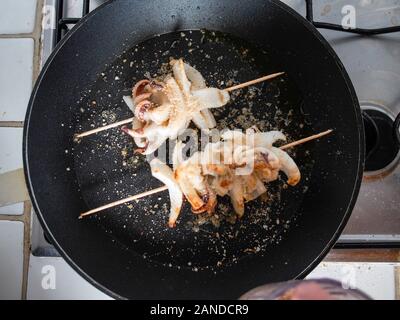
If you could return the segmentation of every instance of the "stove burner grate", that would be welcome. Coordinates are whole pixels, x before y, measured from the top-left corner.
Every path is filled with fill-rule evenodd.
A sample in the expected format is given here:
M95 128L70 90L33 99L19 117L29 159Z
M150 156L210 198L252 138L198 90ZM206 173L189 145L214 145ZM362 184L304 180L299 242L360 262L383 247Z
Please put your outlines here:
M395 160L399 151L399 145L400 141L398 141L396 136L393 134L394 130L394 121L388 114L381 110L377 109L369 109L365 108L363 112L365 132L366 142L366 149L365 170L366 172L375 171L386 168L388 166Z

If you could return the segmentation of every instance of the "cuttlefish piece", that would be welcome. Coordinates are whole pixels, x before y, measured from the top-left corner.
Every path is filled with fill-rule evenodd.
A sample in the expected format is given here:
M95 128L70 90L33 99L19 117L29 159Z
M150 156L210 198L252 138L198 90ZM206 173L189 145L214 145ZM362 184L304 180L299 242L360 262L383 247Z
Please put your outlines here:
M184 63L184 69L188 79L191 83L191 88L193 92L197 90L206 88L206 82L200 72L193 67L186 63ZM210 110L204 109L199 112L193 114L193 121L197 127L204 129L210 129L216 127L216 122L214 117Z
M179 85L185 97L187 105L190 106L188 111L192 112L192 120L200 129L209 129L215 127L216 122L211 112L207 109L220 107L228 103L230 98L228 92L214 88L207 88L203 77L198 71L189 65L184 63L182 59L171 61L174 77Z
M286 136L280 131L270 131L268 132L264 132L254 133L254 146L259 147L271 148L275 142L279 141L286 141Z
M242 217L244 213L244 195L242 182L240 178L236 177L233 181L232 186L229 192L231 202L236 213L239 217Z
M183 193L191 205L193 213L197 213L208 212L210 215L214 210L217 203L216 193L211 187L208 182L207 176L202 172L201 158L202 152L197 152L190 158L180 163L175 170L175 178L179 184ZM183 150L182 146L178 146L175 150ZM174 153L173 158L177 159L178 155Z
M173 171L167 166L168 179L173 180L173 187L178 188L192 206L192 212L196 214L206 212L210 214L214 213L217 203L217 196L229 195L235 212L239 218L243 216L246 202L251 201L266 193L267 189L264 183L278 179L279 171L283 171L288 178L287 184L296 185L300 179L300 173L292 158L284 151L275 147L268 148L246 144L247 136L237 132L231 131L225 133L225 140L207 144L203 151L198 151L185 161L183 157L184 143L177 141L173 153ZM273 133L264 136L262 145L273 143L278 137L282 138L282 134ZM247 172L238 175L235 169L244 167L249 162L253 162L254 166ZM178 216L177 210L171 211L169 225L173 226ZM181 204L176 202L171 206L180 208ZM153 169L154 163L152 163L152 171L156 177L158 172ZM228 158L234 162L228 164L224 161ZM253 135L256 133L248 131L248 135ZM159 180L164 181L166 173ZM230 152L232 156L227 156Z
M214 88L207 88L206 83L200 72L186 63L181 59L170 61L172 68L172 74L165 77L163 82L145 79L138 82L132 89L132 98L124 97L124 101L134 113L137 120L142 123L142 127L136 128L131 131L123 127L123 131L131 135L139 143L139 147L138 151L144 154L149 154L150 150L154 151L156 146L160 146L164 140L170 139L174 139L186 129L192 120L200 129L210 129L216 126L216 121L209 109L220 107L226 104L230 98L228 92ZM157 130L153 124L163 127L162 130Z
M192 206L192 210L196 211L203 207L205 204L204 202L198 194L195 188L192 183L194 182L197 185L199 185L201 180L205 178L201 176L199 171L195 170L199 168L192 165L191 166L181 165L174 171L174 176L186 198ZM193 176L192 179L188 179L188 174ZM195 179L200 181L194 181Z
M186 108L185 100L183 94L174 78L170 77L166 79L166 85L165 92L167 96L170 103L173 107L169 115L168 126L169 132L166 138L176 139L178 135L182 133L188 126L191 120L188 115Z
M146 93L145 89L146 87L150 82L149 80L146 79L138 81L132 89L132 95L133 99L134 99L142 94Z
M175 226L181 210L183 202L183 194L179 186L174 177L172 169L164 163L155 157L150 163L151 171L153 176L165 184L168 188L170 200L170 204L171 204L168 224L171 228Z
M278 148L274 147L271 148L271 149L279 159L280 163L281 163L280 170L282 170L288 178L287 183L292 186L294 186L300 181L301 177L301 176L300 172L296 164L292 158L284 151Z

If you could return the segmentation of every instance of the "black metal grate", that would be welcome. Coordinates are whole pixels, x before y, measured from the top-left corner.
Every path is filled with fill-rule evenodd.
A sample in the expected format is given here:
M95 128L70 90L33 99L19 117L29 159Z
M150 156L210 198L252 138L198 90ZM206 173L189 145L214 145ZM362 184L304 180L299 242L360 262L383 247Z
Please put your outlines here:
M65 1L63 0L56 0L56 26L55 39L54 44L56 45L69 30L68 24L69 25L74 25L79 22L80 18L70 18L64 17L64 7ZM89 13L90 9L90 0L83 0L82 13L82 17Z
M396 32L400 32L400 26L387 27L383 28L367 29L358 28L352 29L345 29L342 25L314 21L313 10L313 0L305 0L306 4L306 19L317 28L335 30L335 31L344 32L368 36L391 33ZM55 0L56 8L56 28L54 45L56 45L69 30L69 25L75 25L82 18L70 18L64 17L64 8L65 0ZM358 248L400 248L400 241L353 241L339 240L335 246L335 248L349 248L353 249ZM82 17L89 13L90 9L90 0L83 0ZM400 119L397 123L397 133L400 123Z
M400 32L400 26L396 26L381 28L368 29L358 28L350 29L346 29L341 25L314 21L313 12L313 0L305 0L306 4L306 19L311 23L317 28L326 29L357 34L371 36L371 35L386 34L396 32Z
M313 0L305 0L306 6L306 19L311 23L317 28L324 29L328 29L337 31L350 33L369 36L373 35L386 34L396 32L400 32L400 26L394 26L381 28L367 29L360 28L348 29L344 28L342 25L323 22L319 22L314 20L313 8ZM64 17L64 8L65 0L56 0L56 25L55 40L54 42L56 45L69 30L69 25L74 25L79 22L80 18L70 18ZM90 9L90 0L83 0L82 13L82 17L89 13Z

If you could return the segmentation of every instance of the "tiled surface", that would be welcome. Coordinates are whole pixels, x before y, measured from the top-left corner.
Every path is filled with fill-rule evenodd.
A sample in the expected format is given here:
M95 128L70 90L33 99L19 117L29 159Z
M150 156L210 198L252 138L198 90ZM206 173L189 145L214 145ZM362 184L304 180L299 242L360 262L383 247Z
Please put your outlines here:
M23 128L7 128L4 121L23 121L32 88L34 49L34 34L37 4L37 0L0 0L0 35L10 35L0 37L0 175L17 169L22 168L22 142ZM1 220L0 225L0 299L19 299L24 295L22 291L24 256L24 223L19 221L11 221ZM10 176L8 173L3 179L0 188L2 205L14 201L23 201L20 199L16 200L13 196L9 199L16 185L11 188L8 180ZM0 208L0 215L22 215L24 210L24 203L11 204ZM27 34L22 36L14 36L12 35ZM10 175L14 178L14 173Z
M73 300L84 299L95 299L108 300L112 298L95 288L74 271L62 258L46 257L36 257L32 255L30 257L28 284L27 299L33 299L31 300L42 299L50 300L57 299L69 299Z
M0 221L0 300L7 299L21 299L23 263L23 232L24 226L22 222L8 221Z
M24 204L22 203L16 203L16 204L0 207L0 215L22 215L23 213L24 208ZM1 260L1 256L0 258Z
M30 38L22 38L18 39L0 39L0 121L23 121L24 119L32 87L33 64L34 44L34 40Z
M111 299L111 298L95 288L75 272L62 258L46 257L36 257L31 255L30 260L27 299ZM349 287L353 286L361 290L369 295L374 299L394 299L394 264L384 263L353 263L323 262L307 277L308 279L315 278L328 278L338 280ZM42 282L45 276L49 274L49 270L55 270L55 289L48 288L43 290ZM49 287L49 282L45 282L45 286Z
M359 263L323 262L306 277L309 278L327 278L334 279L341 282L345 287L354 287L364 292L374 299L383 300L391 300L395 299L395 279L394 264L386 263Z
M0 34L14 34L29 33L33 32L34 28L36 8L37 0L0 0Z
M13 170L18 169L23 167L22 156L22 144L23 128L0 128L0 174ZM1 94L0 97L1 100Z

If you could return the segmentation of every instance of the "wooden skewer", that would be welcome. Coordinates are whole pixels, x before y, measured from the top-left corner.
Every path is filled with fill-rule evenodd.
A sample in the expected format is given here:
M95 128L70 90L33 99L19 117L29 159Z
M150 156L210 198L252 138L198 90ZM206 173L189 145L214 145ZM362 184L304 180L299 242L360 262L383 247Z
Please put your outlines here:
M230 92L231 91L237 90L242 88L256 84L264 81L269 80L284 74L286 72L278 72L280 73L276 73L268 75L240 84L224 89L224 91Z
M82 219L84 217L95 213L109 208L123 204L127 202L133 201L153 194L161 192L168 189L168 187L164 185L164 186L153 189L145 192L116 201L102 206L91 210L81 214L78 219Z
M280 147L280 149L284 150L290 148L304 143L309 141L314 140L329 134L334 130L330 129L325 131L308 137L292 142L287 144Z
M78 139L87 136L116 127L126 124L130 123L132 122L134 118L133 117L128 119L123 120L101 127L100 127L75 135L75 139ZM224 89L224 91L230 92L236 90L255 84L268 80L272 79L281 75L285 73L283 72L278 72L280 73L276 73L265 76L240 84Z
M145 197L154 194L167 190L167 186L163 186L145 192L116 201L102 206L88 211L84 213L80 214L79 219L81 219L86 216L88 216L103 210L116 206ZM313 140L317 139L323 136L327 135L334 130L330 129L320 133L301 139L285 145L281 146L280 149L284 150L304 143Z
M118 127L118 126L130 123L133 121L134 117L133 117L131 118L130 118L113 123L105 126L96 128L79 134L75 135L75 139L84 137L95 133L110 129L111 128Z

